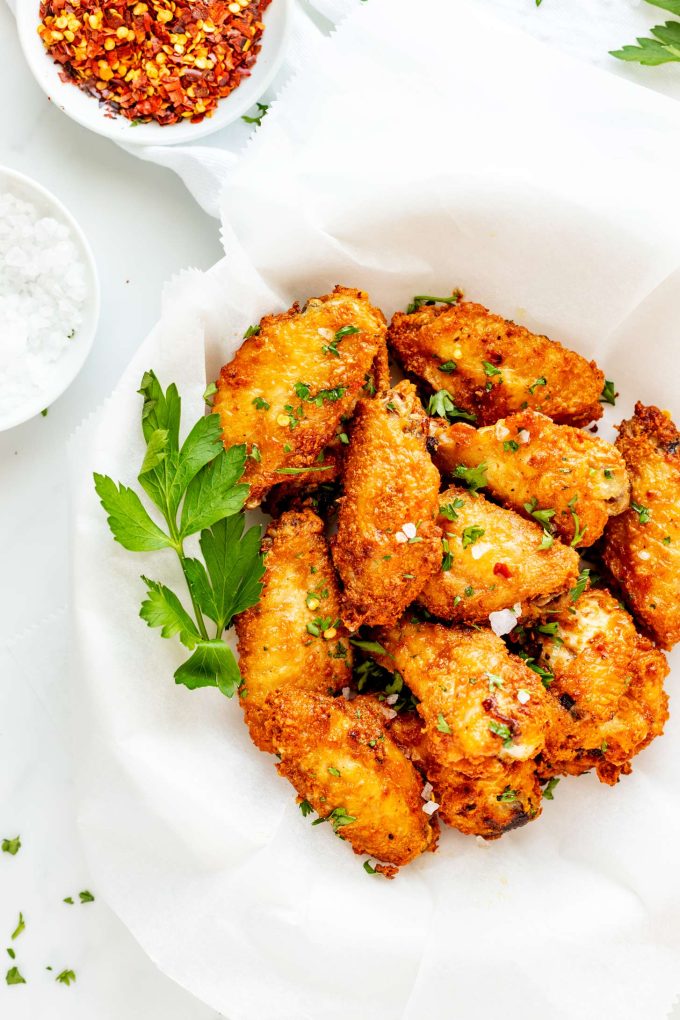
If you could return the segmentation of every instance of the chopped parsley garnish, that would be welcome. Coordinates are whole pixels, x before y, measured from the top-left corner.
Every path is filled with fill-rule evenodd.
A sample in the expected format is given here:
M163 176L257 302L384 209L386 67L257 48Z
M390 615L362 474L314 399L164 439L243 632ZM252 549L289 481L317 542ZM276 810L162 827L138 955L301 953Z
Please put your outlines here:
M439 713L437 719L436 727L438 731L448 735L452 733L450 726L444 717L442 713Z
M251 449L247 455L249 458L256 462L261 462L261 453L257 444L253 443Z
M487 377L501 376L501 371L497 367L493 365L490 362L482 360L482 364L484 372Z
M337 437L343 445L349 445L349 438L346 432L338 433Z
M538 632L546 635L552 637L555 643L561 644L563 643L558 634L559 625L555 620L553 622L541 625L537 628Z
M537 387L543 387L547 385L547 379L542 376L537 378L533 384L528 387L528 391L533 395Z
M671 537L672 536L668 535L662 539L663 544L667 546L671 544Z
M587 529L587 525L584 525L583 529L580 529L580 520L575 508L579 497L576 495L568 502L568 506L571 512L574 528L574 536L569 546L573 547L577 546L583 538Z
M341 777L341 775L340 771L336 768L332 766L330 766L327 771L331 775L335 777Z
M212 407L213 401L212 403L211 397L217 393L217 387L214 382L209 384L204 392L203 397L204 402L208 405Z
M526 511L546 529L550 530L551 524L551 520L555 515L555 509L536 509L538 501L536 497L532 497L530 501L523 504Z
M474 467L467 467L463 465L459 465L455 468L454 477L463 481L472 491L476 491L487 484L486 474L487 470L487 463L482 463Z
M339 620L334 621L332 617L321 617L319 616L308 622L306 626L307 633L317 637L338 624Z
M541 543L539 547L539 551L546 550L552 547L554 543L554 539L551 533L546 529L544 529L542 538Z
M518 792L514 790L509 786L506 786L502 793L496 797L497 801L505 803L509 803L517 801L518 797Z
M334 649L328 651L328 657L335 659L346 659L347 657L348 651L346 647L342 642L338 641L336 644Z
M290 404L284 405L284 410L288 417L288 424L291 431L295 430L299 426L300 422L305 416L303 406L301 405L296 409Z
M560 781L559 777L554 777L549 780L546 785L544 789L543 794L544 799L553 800L553 792Z
M82 890L84 891L79 892L79 896L81 904L85 904L87 903L94 902L95 898L92 893L87 890Z
M269 410L270 405L265 399L260 396L256 396L252 401L252 403L256 409L261 410Z
M13 856L15 856L21 847L21 841L19 835L13 839L3 838L1 846L2 851L8 853Z
M322 352L336 357L340 357L340 352L338 349L338 344L347 336L355 334L360 330L356 327L351 325L347 325L340 328L335 334L333 341L330 343L322 346Z
M467 586L464 590L464 596L467 597L471 597L474 595L475 591L473 587L471 586Z
M318 407L322 407L325 402L335 402L341 399L347 391L347 387L338 386L331 389L320 390L315 396L311 394L310 387L306 384L301 382L297 382L294 387L296 395L301 399Z
M503 688L503 679L499 676L491 673L487 673L489 691L493 691L494 688Z
M485 534L485 529L475 525L464 528L462 534L461 539L463 550L474 544Z
M282 468L276 469L275 473L286 475L297 475L315 471L324 471L333 469L333 465L327 465L323 466L316 466L300 467Z
M7 953L11 959L15 959L16 958L16 954L13 948L7 946L6 951Z
M306 817L314 811L312 805L306 799L301 801L298 806L304 818Z
M363 867L366 872L370 875L374 875L374 874L378 873L376 868L371 865L369 860L363 861Z
M261 125L263 117L267 114L269 108L269 104L265 104L258 102L256 104L257 110L257 114L250 116L243 115L241 118L245 123L251 124L255 124L259 127Z
M74 971L70 969L64 969L60 974L56 976L55 980L60 983L65 984L68 986L72 983L76 981L76 975Z
M345 325L338 330L335 334L335 341L339 342L347 336L355 334L359 332L358 326L350 325Z
M366 390L370 396L375 395L376 389L372 375L370 373L366 373L364 377L365 381L362 388Z
M14 940L24 931L26 926L23 915L20 911L17 925L11 936L11 939Z
M603 390L600 397L600 402L607 403L613 406L615 405L617 396L615 384L612 380L606 380Z
M455 290L450 297L439 297L427 295L419 295L415 296L407 307L406 314L412 314L420 310L423 305L444 304L453 305L457 303L462 296L462 292Z
M257 336L260 332L260 325L250 325L246 330L243 336L243 339L248 339L254 336Z
M491 721L489 724L489 730L495 735L502 739L503 743L503 747L509 747L512 743L512 735L508 725L503 723L499 723L495 721Z
M69 905L73 905L74 903L73 897L70 896L63 899L63 902Z
M456 406L447 390L439 390L430 397L427 410L429 415L442 417L449 421L453 421L456 419L464 419L475 422L477 418L476 414L460 409Z
M360 649L367 652L376 654L385 655L389 654L385 648L382 645L375 641L355 639L350 639L351 644Z
M12 985L25 984L26 982L24 978L21 974L18 968L14 966L7 971L6 976L6 981L7 985Z
M465 501L461 498L456 498L451 503L445 504L439 507L439 515L450 521L452 521L458 518L457 510L461 508L465 505Z
M652 516L652 513L650 509L631 500L631 507L638 515L640 524L645 524L649 522Z
M511 439L512 440L505 440L503 443L503 448L505 452L515 452L519 449L519 445L516 441Z
M585 568L579 573L576 585L569 591L571 601L577 601L583 593L589 581L590 575L590 569Z
M330 820L335 833L337 833L339 828L355 822L357 818L348 814L345 808L341 807L337 807L331 811L327 816L317 818L312 824L317 825Z
M449 360L439 365L439 370L446 374L450 374L457 370L457 365L455 361Z
M539 676L544 687L548 688L554 679L554 675L549 670L535 662L535 660L526 653L520 650L517 654L524 660L525 664L529 668Z
M612 479L613 477L613 471L610 469L606 468L603 470L603 474L606 479Z
M453 556L450 550L448 539L444 538L441 539L443 554L441 568L442 572L447 572L450 570L454 560Z

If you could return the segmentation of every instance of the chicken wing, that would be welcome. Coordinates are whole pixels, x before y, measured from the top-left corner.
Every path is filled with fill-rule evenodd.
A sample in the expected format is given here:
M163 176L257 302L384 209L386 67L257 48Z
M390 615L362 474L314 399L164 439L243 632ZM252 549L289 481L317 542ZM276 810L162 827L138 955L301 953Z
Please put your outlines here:
M344 584L342 617L349 629L354 630L363 623L390 624L396 621L406 606L416 597L430 575L439 569L441 556L440 531L435 522L438 510L439 475L426 449L427 420L412 384L404 381L382 397L373 400L361 399L358 403L344 470L344 495L340 501L338 532L332 545L333 559Z
M441 572L427 581L417 600L436 616L443 619L473 623L487 621L490 613L522 604L520 616L523 622L533 617L542 604L576 584L579 570L579 558L577 552L548 537L539 524L525 519L486 500L483 496L458 487L453 487L440 494L440 514L437 522L443 533L444 553Z
M507 507L538 521L568 544L578 547L590 546L601 536L608 518L624 511L629 503L629 483L623 458L614 446L579 429L555 424L543 414L526 410L478 430L462 423L456 423L444 430L433 425L436 448L435 461L441 470L476 487L485 487Z
M493 424L499 419L527 407L541 412L558 423L581 426L602 416L602 407L599 401L605 382L604 376L595 363L551 340L490 312L481 305L469 301L450 305L428 305L411 314L395 313L388 331L388 341L406 371L420 377L435 391L446 390L459 408L475 414L480 424Z
M632 618L607 590L589 588L570 609L549 617L550 623L543 626L535 635L541 650L537 660L553 700L553 715L548 729L541 773L545 777L557 774L578 775L594 768L602 782L613 785L621 775L631 772L630 760L661 733L668 715L668 700L662 685L669 670L664 656L647 638L637 634Z
M217 385L214 409L220 416L225 447L247 442L250 455L243 479L251 485L247 507L257 506L271 486L306 469L323 474L329 466L315 463L319 454L339 431L342 418L351 414L364 385L369 385L375 361L381 366L386 326L383 314L370 304L365 292L336 286L332 294L310 299L302 310L295 304L288 312L263 318L257 330L247 337L231 362L223 367Z
M658 409L637 403L634 416L621 424L616 445L623 457L632 483L632 500L630 509L609 523L605 532L603 559L624 594L636 617L662 647L669 649L680 639L680 457L680 434L668 416Z
M310 509L300 512L288 512L268 527L263 543L265 558L264 586L259 603L239 615L235 623L243 684L238 692L253 742L262 750L271 750L266 734L266 711L264 706L267 695L280 688L294 688L323 693L335 692L350 682L352 655L346 634L339 621L340 597L323 530L323 523Z
M322 820L328 821L337 835L347 840L356 854L366 854L398 867L407 863L423 852L436 846L437 828L423 809L422 781L417 771L385 731L385 721L371 698L358 697L352 701L291 689L282 689L270 696L267 702L266 728L269 741L281 760L276 769L295 787L300 799L312 806ZM386 876L391 878L395 869L384 869Z
M443 820L463 832L494 838L539 814L541 794L533 760L543 748L548 715L547 695L537 675L515 656L509 654L504 643L489 630L402 621L395 627L377 629L376 636L385 653L376 656L382 667L398 672L419 701L417 709L424 725L419 740L410 719L406 725L394 720L394 739L402 741L412 760L421 766L433 788Z

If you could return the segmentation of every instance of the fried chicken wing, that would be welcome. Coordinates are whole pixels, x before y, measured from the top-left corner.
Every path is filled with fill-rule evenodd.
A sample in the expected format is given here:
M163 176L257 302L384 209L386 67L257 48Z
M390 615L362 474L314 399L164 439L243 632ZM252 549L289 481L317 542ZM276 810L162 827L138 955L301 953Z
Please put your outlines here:
M388 624L395 622L409 603L416 597L430 575L439 569L441 554L440 531L435 522L438 510L439 475L426 449L427 420L412 384L403 381L382 397L373 400L361 399L358 403L344 470L344 495L340 501L337 535L332 545L333 559L344 584L342 617L349 629L354 630L363 623Z
M402 621L396 627L377 629L376 637L386 654L375 656L383 667L398 672L419 700L417 710L422 720L422 731L419 737L411 719L391 723L391 733L431 782L443 820L463 832L494 838L538 815L540 808L540 789L533 760L543 748L548 715L547 696L537 675L507 651L503 642L490 631Z
M319 816L329 822L338 836L348 841L356 854L367 854L397 867L407 863L426 850L436 848L437 828L423 809L422 781L417 771L385 731L385 720L371 699L359 696L352 701L291 689L283 689L270 696L266 704L267 714L266 728L270 744L282 759L276 768L295 788L300 798L309 803ZM389 878L394 873L391 869L385 872Z
M605 532L603 559L624 594L636 617L662 647L669 649L680 639L680 457L680 434L670 418L657 408L636 403L634 416L621 424L616 445L625 461L632 485L631 509L609 522Z
M247 507L257 506L270 487L304 468L323 474L329 466L315 463L320 452L338 432L342 418L351 414L372 370L382 365L386 325L382 313L370 304L365 292L337 286L332 294L310 299L302 310L296 304L286 313L263 317L257 331L246 339L230 363L222 367L213 408L220 416L225 447L247 442L250 454L257 447L256 459L249 456L244 479L251 486Z
M599 400L605 381L604 376L595 363L551 340L490 312L481 305L469 301L450 305L428 305L411 314L395 313L388 331L388 341L406 371L422 378L434 391L447 390L459 408L476 415L478 423L486 425L526 407L542 412L557 423L581 426L601 417L602 407Z
M575 551L547 537L538 522L527 520L486 500L483 496L458 487L453 487L440 494L440 514L437 522L443 533L444 552L442 571L427 581L417 600L432 613L443 619L476 623L488 620L490 613L522 604L521 619L526 623L551 598L575 585L579 570L579 557Z
M263 541L265 560L264 586L259 603L239 615L235 623L243 684L240 690L240 699L253 742L262 750L272 750L266 735L266 711L264 705L268 694L280 688L293 688L325 693L339 690L350 681L352 655L346 632L339 622L340 597L323 530L323 523L310 509L299 512L290 511L269 525Z
M613 785L621 775L631 772L631 759L661 733L668 715L668 701L663 685L669 670L664 656L648 639L637 633L632 618L607 590L591 589L583 594L571 609L549 617L551 622L535 634L541 650L537 663L553 676L548 688L553 700L554 712L548 730L541 771L544 776L559 774L578 775L594 768L602 782Z
M436 446L435 460L440 470L486 488L507 507L527 517L536 519L568 544L579 547L590 546L600 537L609 518L625 510L629 501L629 484L623 457L614 446L581 430L565 425L557 425L543 414L526 410L478 430L462 423L456 423L444 430L432 425Z

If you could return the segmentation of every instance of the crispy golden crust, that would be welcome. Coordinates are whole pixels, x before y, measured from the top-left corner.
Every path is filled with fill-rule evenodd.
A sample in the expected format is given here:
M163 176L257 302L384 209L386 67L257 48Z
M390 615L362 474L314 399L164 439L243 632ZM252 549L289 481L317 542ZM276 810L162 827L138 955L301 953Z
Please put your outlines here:
M646 407L638 402L633 417L621 424L616 445L625 460L632 486L632 502L648 510L650 519L643 523L646 513L631 508L608 524L605 534L603 558L638 619L662 647L669 649L680 639L680 475L680 434L671 420L656 407Z
M338 621L340 600L336 579L323 533L323 523L313 512L307 510L300 512L288 512L268 527L263 543L265 562L264 586L259 603L238 616L235 623L243 684L240 698L253 742L262 750L272 750L267 738L265 701L268 694L280 688L294 688L323 693L338 691L350 681L352 655L346 632ZM328 641L323 635L324 626L313 621L321 621L336 632ZM316 635L306 630L309 623L320 633Z
M509 654L502 640L489 631L403 621L393 629L379 629L376 636L388 654L377 657L383 667L399 672L419 700L418 713L423 722L420 734L409 714L388 724L393 737L429 779L442 819L462 832L494 838L540 814L540 791L533 760L542 749L548 716L547 698L538 677L519 659Z
M542 756L541 775L568 774L578 775L595 767L601 782L616 784L620 775L631 772L630 760L661 733L668 714L668 700L663 688L664 678L669 672L665 657L649 640L636 632L632 619L607 590L591 589L583 594L572 609L549 618L557 624L557 643L551 635L536 633L542 651L537 662L555 675L549 688L554 710Z
M286 313L263 317L258 334L245 340L231 362L221 369L213 410L220 414L225 447L243 443L258 445L260 460L248 459L244 478L251 486L247 507L255 507L274 484L281 482L290 469L314 466L318 454L336 435L342 417L351 414L374 360L384 345L385 319L362 291L337 286L332 294L310 299L302 311L296 304ZM345 334L336 345L337 355L327 349L343 327L355 327L359 332ZM295 390L301 384L309 388L307 400ZM319 396L319 406L312 400Z
M522 604L521 618L523 622L535 614L535 610L552 597L574 585L579 572L579 558L577 552L555 541L550 548L542 549L545 533L540 525L491 503L480 494L475 497L468 490L453 487L440 494L440 515L437 522L448 545L448 554L443 563L447 567L428 581L417 600L432 613L443 619L473 623L487 621L489 613Z
M625 510L629 501L629 483L623 458L616 447L579 429L556 425L544 415L527 410L478 430L462 423L453 424L448 429L432 426L436 445L435 461L442 472L454 474L458 464L470 468L485 464L485 487L508 508L530 518L525 504L534 502L533 510L555 510L549 522L563 542L581 547L590 546L600 537L609 518ZM577 517L579 531L576 535Z
M389 624L397 620L404 609L418 594L429 576L439 569L441 554L440 531L435 522L438 509L439 476L426 450L427 421L412 384L403 381L381 398L359 400L344 470L344 496L340 501L338 532L332 546L333 558L345 586L342 616L349 629L354 630L363 623ZM402 529L407 523L417 527L416 541L407 541Z
M395 313L388 331L388 342L397 355L405 370L423 379L435 390L447 389L458 407L476 414L479 424L493 424L499 419L527 407L541 412L558 423L581 426L602 416L602 408L599 399L606 379L596 364L544 336L533 334L527 329L490 312L481 305L469 301L450 306L425 306L414 314ZM441 371L441 364L447 365L448 371Z
M301 799L308 801L320 817L327 818L339 836L347 840L356 854L366 854L397 866L404 865L426 850L435 848L438 830L423 811L422 781L416 770L385 731L384 719L371 699L360 696L351 701L286 688L271 695L267 703L267 733L273 747L281 757L277 770L292 783ZM338 822L343 816L353 818L346 825Z

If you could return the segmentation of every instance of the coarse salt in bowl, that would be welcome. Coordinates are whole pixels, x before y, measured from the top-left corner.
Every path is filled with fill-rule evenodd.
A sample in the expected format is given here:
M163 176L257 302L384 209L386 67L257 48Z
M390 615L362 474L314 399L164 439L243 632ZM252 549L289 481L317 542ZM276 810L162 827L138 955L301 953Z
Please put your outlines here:
M78 374L92 346L99 316L100 299L97 272L89 245L77 223L56 198L30 178L8 168L0 167L0 432L24 422L51 405L64 391Z
M154 122L136 124L122 116L113 113L70 81L62 81L60 77L61 68L47 52L37 30L40 20L40 0L17 0L16 13L20 42L29 67L39 85L55 105L71 118L86 128L126 145L154 145L185 144L216 132L251 111L273 80L284 58L292 20L292 0L272 0L262 18L265 29L262 35L261 48L249 75L228 95L220 100L213 114L196 123L188 121L164 126Z

